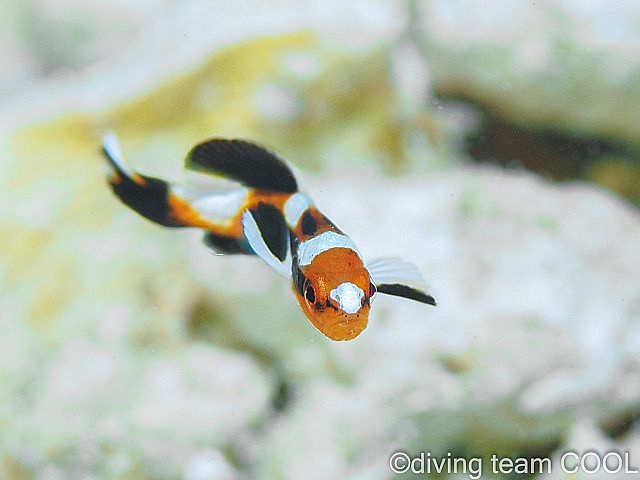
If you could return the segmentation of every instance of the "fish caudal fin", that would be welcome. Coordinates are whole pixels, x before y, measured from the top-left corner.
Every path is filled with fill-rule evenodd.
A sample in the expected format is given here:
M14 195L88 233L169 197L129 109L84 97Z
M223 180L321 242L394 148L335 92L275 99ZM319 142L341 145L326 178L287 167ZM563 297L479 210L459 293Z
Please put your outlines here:
M202 143L193 148L186 158L185 163L186 168L220 176L236 181L247 187L261 190L285 193L296 193L298 189L298 183L292 170L284 159L277 154L265 148L243 140L213 139Z
M124 203L144 217L158 224L168 227L196 227L207 231L204 238L205 245L221 253L252 253L252 249L244 237L239 217L236 222L232 221L244 203L247 193L246 189L240 189L227 192L201 192L167 182L161 179L146 177L135 172L127 163L116 135L112 133L108 133L103 136L102 148L110 166L109 182L114 192Z
M371 262L366 265L379 293L407 298L418 302L435 306L436 304L434 297L429 294L428 288L416 266L397 257L382 257Z
M113 132L108 132L103 136L102 149L109 163L110 170L108 180L114 192L124 203L143 216L154 222L164 226L173 227L184 226L171 218L171 210L168 203L169 189L169 184L163 180L142 176L131 169L124 156L117 137Z
M112 132L106 132L102 139L102 150L110 164L111 171L110 182L116 181L119 174L129 178L133 179L137 176L131 169L127 163L123 153L117 136Z

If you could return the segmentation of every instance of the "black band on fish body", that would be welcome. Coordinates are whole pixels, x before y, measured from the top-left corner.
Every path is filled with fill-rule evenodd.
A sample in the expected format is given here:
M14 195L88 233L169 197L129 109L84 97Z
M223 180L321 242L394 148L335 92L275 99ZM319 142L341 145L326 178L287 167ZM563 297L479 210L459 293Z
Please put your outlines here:
M310 210L306 210L303 215L300 222L301 231L304 236L313 236L317 232L318 228L318 224L316 220Z
M290 249L294 264L298 264L298 243L299 241L297 236L294 232L290 230L289 235Z
M306 278L299 266L296 257L292 264L292 281L295 289L300 295L300 296L304 297Z
M268 248L273 254L277 258L282 262L287 256L290 234L284 217L281 211L277 208L267 203L260 202L256 208L250 211L253 216L263 239Z

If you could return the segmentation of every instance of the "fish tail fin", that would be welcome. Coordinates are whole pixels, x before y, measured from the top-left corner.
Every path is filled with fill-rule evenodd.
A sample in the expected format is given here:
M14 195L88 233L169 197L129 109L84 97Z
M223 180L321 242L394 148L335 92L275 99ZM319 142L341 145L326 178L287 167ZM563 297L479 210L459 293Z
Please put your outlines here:
M122 177L139 184L144 183L138 174L133 171L128 164L125 158L117 135L113 132L109 131L103 135L102 142L102 151L108 161L109 173L108 179L110 184L119 183L122 181Z
M122 151L118 138L113 132L107 132L102 138L102 150L108 162L109 169L108 180L114 193L127 205L141 215L154 222L167 227L175 227L186 226L172 218L169 202L170 185L166 181L141 175L134 171L127 162Z
M166 227L193 227L205 230L204 243L210 248L219 253L242 254L252 254L253 250L243 235L243 228L240 216L233 222L234 213L228 210L240 211L246 194L244 189L220 193L202 192L173 184L161 179L140 175L131 168L124 157L118 138L113 132L107 132L102 139L102 150L107 159L109 168L108 180L114 193L128 206L149 220Z

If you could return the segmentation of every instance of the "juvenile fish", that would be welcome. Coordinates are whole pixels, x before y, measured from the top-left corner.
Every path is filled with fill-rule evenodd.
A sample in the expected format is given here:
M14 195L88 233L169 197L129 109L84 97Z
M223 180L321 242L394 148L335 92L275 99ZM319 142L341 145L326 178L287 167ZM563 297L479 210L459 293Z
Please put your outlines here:
M108 133L103 136L102 148L110 167L108 180L114 192L126 205L153 222L168 227L195 227L205 231L204 243L217 252L229 254L255 254L277 271L291 280L292 288L303 311L309 320L319 331L332 340L352 340L366 328L372 301L377 292L406 298L430 305L436 305L416 267L395 257L384 257L365 264L357 246L333 222L316 208L309 196L300 191L295 175L285 159L265 148L243 140L215 139L203 142L192 149L185 161L185 168L226 178L239 183L241 187L230 191L214 192L191 189L137 173L127 164L116 134Z

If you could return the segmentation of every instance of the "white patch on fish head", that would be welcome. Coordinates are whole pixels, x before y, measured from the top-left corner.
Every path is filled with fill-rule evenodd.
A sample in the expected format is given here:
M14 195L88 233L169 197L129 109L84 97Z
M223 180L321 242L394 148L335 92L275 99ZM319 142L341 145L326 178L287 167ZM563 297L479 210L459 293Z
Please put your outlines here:
M364 296L364 291L351 282L344 282L330 292L330 298L339 303L341 309L348 314L353 314L359 311L362 305L362 299Z

